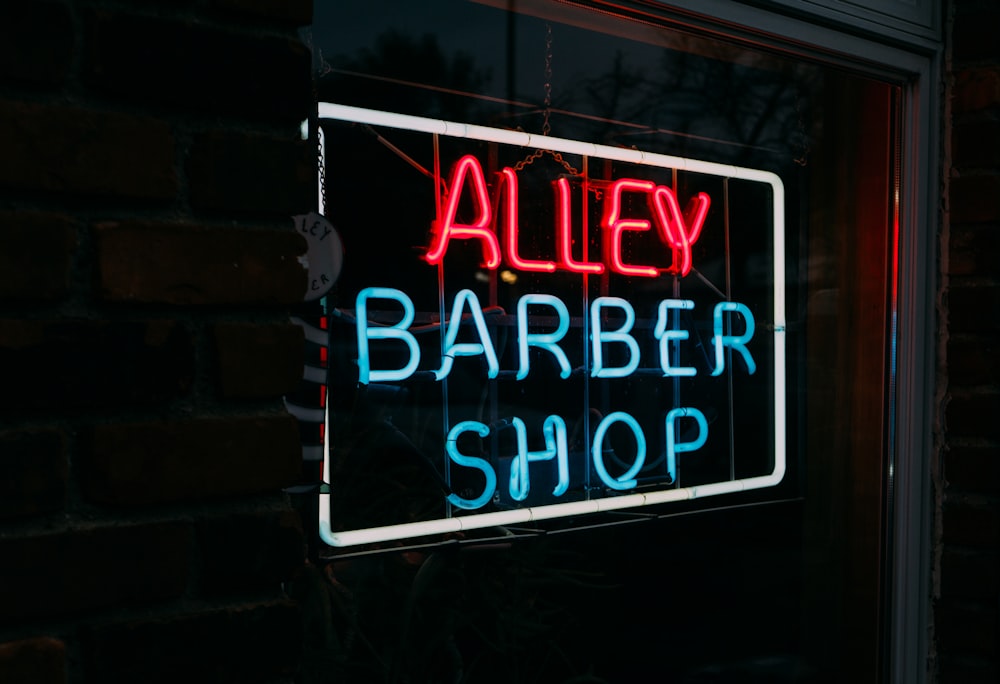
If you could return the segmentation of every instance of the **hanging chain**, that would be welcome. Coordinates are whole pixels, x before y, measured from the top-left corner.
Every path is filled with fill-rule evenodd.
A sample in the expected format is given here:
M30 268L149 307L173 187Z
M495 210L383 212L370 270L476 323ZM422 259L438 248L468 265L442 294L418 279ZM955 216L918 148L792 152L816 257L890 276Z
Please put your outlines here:
M550 114L552 99L552 46L553 42L552 37L552 29L550 24L546 23L546 44L544 74L544 97L543 124L542 131L543 135L548 136L551 130L550 119Z
M552 100L552 77L553 37L551 25L546 23L546 34L544 70L544 101L542 135L547 137L551 131L550 117ZM549 155L557 162L570 174L574 176L580 176L580 172L563 158L561 153L542 149L538 149L514 166L514 171L520 171L545 155Z

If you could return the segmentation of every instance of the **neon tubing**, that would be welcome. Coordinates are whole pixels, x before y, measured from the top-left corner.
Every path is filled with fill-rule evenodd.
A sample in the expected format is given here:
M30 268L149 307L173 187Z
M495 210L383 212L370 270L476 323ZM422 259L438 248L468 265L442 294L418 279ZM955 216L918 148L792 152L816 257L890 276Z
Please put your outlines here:
M557 459L558 481L552 492L552 496L560 496L568 490L569 479L568 453L565 421L559 415L549 415L543 423L543 433L546 446L545 450L537 452L528 452L527 439L527 430L524 421L516 417L511 420L517 435L518 455L511 463L509 490L511 497L518 502L527 498L530 490L529 462Z
M685 275L689 272L692 265L690 248L683 216L673 190L665 186L657 186L652 196L653 209L664 241L673 248L674 260L670 271L678 274ZM678 264L678 255L680 259Z
M772 192L772 263L774 276L772 305L774 449L773 470L765 475L689 487L678 487L657 491L459 516L355 530L335 531L331 519L330 494L319 494L319 534L324 543L337 547L344 547L416 537L462 532L502 525L516 525L556 518L669 503L771 487L782 482L786 469L786 388L785 225L785 191L780 177L768 171L653 153L632 148L614 147L560 138L354 107L321 101L318 105L318 118L344 121L472 140L477 140L601 159L767 184ZM685 218L686 227L701 226L689 203ZM323 472L330 473L329 441L323 445ZM690 244L693 231L685 232Z
M693 245L699 238L712 202L708 193L700 192L690 199L684 213L684 216L687 228L687 238L689 245Z
M441 135L451 137L502 143L511 145L653 166L768 183L779 192L780 199L784 199L783 185L779 176L768 171L672 156L629 148L615 147L512 130L508 130L362 108L327 102L318 102L318 115L319 119L331 119Z
M414 320L415 314L413 302L405 293L393 288L369 287L359 292L356 299L356 304L359 380L360 384L406 380L416 369L420 360L420 350L415 337L407 330ZM373 339L397 339L405 343L409 349L410 357L406 365L399 370L372 370L368 342ZM367 303L369 299L386 299L398 302L403 305L403 318L393 326L377 327L370 327L367 317Z
M505 167L501 172L501 180L498 193L506 186L506 206L504 226L504 235L508 261L512 267L525 271L554 273L557 269L555 262L530 260L520 257L518 253L519 212L518 199L518 182L516 172L511 167Z
M725 370L725 361L722 348L728 347L740 353L747 367L748 374L755 374L756 365L749 351L745 346L752 338L755 330L754 317L746 305L736 302L720 302L714 307L712 343L715 349L715 367L711 376L719 376ZM746 326L744 333L738 336L730 335L723 335L723 312L738 312L745 318Z
M466 155L457 161L452 171L444 217L435 229L435 243L425 256L428 263L437 264L443 262L450 239L480 239L483 244L484 266L489 269L496 269L500 263L500 251L496 236L489 228L492 220L492 214L483 171L477 159L472 155ZM477 219L471 224L456 223L458 208L466 176L471 176L471 183L477 211Z
M453 493L447 496L447 501L458 508L469 510L480 508L491 499L496 488L497 479L495 472L489 462L481 458L462 454L457 450L457 439L463 432L474 432L484 439L489 433L489 427L479 421L463 421L452 427L448 434L446 444L446 451L451 461L460 466L473 468L481 471L486 479L482 494L474 499L464 499Z
M622 200L621 196L625 192L636 192L648 194L656 187L653 182L626 178L615 181L608 191L610 199L605 201L605 212L601 225L612 234L606 256L611 262L611 270L621 274L646 277L656 277L659 271L653 266L637 266L624 263L622 259L622 232L627 231L645 232L651 229L651 221L644 219L626 219L620 217Z
M657 322L654 331L654 336L659 342L659 351L660 365L665 377L690 377L696 375L696 369L692 367L674 367L670 365L669 346L670 341L680 341L689 339L689 332L685 330L667 330L669 310L675 309L682 310L692 310L695 303L691 300L665 299L661 301L658 306Z
M615 378L628 377L638 368L640 353L638 344L634 337L628 334L635 322L635 311L627 300L616 297L598 297L591 302L590 311L592 354L593 363L590 377L603 378ZM629 351L629 361L624 367L605 367L603 360L603 343L624 343ZM601 310L608 307L619 308L625 312L625 320L617 330L611 331L601 330Z
M634 488L637 484L635 477L640 471L645 462L646 448L646 441L644 433L635 418L623 411L618 411L605 416L598 426L593 438L592 451L592 459L594 467L603 483L611 489L622 491ZM606 433L612 424L617 422L622 422L632 430L636 443L636 452L635 459L631 467L624 473L616 478L610 475L603 462L603 444Z
M533 346L547 350L555 357L560 367L560 378L565 379L571 375L571 367L565 352L557 345L569 329L570 317L566 306L557 296L545 294L527 294L518 299L517 308L519 369L516 376L516 380L523 380L529 375L530 365L528 347ZM528 306L533 304L551 306L558 313L559 323L555 331L548 333L528 333Z
M666 456L668 472L672 482L677 482L676 457L677 453L694 451L700 448L705 444L708 434L708 425L704 414L696 408L686 407L670 410L665 418L666 438ZM691 442L678 442L675 435L675 421L685 417L694 419L698 425L698 437Z
M488 365L487 375L491 379L496 378L499 372L499 362L485 323L485 319L477 297L471 290L463 289L456 294L445 337L441 369L435 372L435 379L441 381L451 372L455 356L485 355ZM462 314L467 301L469 308L480 342L457 343L456 341L463 321Z
M572 254L571 211L571 199L569 181L564 178L560 178L556 181L557 227L557 247L562 267L566 270L579 273L600 274L606 269L603 263L595 262L576 262Z

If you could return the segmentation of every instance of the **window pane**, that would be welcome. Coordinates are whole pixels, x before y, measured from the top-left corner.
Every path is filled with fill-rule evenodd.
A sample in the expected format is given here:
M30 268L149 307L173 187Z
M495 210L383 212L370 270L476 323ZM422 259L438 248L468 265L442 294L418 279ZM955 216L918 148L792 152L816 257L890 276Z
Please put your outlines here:
M435 528L419 542L508 535L519 540L507 551L486 551L439 577L442 605L464 605L456 614L421 616L425 629L455 646L453 667L477 668L482 681L560 681L590 671L607 681L639 681L654 670L670 681L838 681L876 678L880 665L892 297L896 87L803 60L673 29L655 16L630 17L544 0L516 2L433 1L317 3L313 32L320 102L486 127L495 133L467 137L348 117L323 121L327 215L345 242L345 266L326 302L331 329L329 517L334 533L441 520L496 520L448 535ZM377 600L371 599L370 649L345 655L356 667L378 668L379 654L412 648L407 657L433 659L434 649L416 637L410 646L380 635ZM641 493L655 505L538 521L562 504L635 502ZM545 608L522 593L494 603L485 587L522 582L545 589ZM515 616L548 634L542 641L520 638ZM531 132L533 143L503 141L503 131ZM601 146L547 149L544 138Z

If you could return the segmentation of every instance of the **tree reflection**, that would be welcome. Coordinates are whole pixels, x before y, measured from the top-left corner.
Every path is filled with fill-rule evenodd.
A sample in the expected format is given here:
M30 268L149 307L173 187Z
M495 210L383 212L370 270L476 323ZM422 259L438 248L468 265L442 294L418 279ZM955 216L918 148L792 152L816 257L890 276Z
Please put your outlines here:
M321 63L318 82L319 99L347 103L379 110L412 113L431 118L460 121L475 120L476 101L469 98L467 94L481 92L492 79L491 70L476 66L474 57L462 51L456 51L449 55L444 52L435 35L413 36L392 28L377 36L372 47L360 49L355 55L339 54Z

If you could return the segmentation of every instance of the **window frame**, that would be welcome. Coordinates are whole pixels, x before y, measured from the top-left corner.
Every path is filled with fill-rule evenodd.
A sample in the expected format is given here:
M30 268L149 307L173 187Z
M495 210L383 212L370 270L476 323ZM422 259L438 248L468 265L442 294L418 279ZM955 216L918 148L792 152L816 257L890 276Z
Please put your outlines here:
M927 681L928 625L930 618L930 536L933 504L931 473L934 422L935 296L937 289L937 228L940 218L940 97L943 50L940 39L939 0L919 0L919 7L893 16L891 2L885 2L881 13L838 0L629 0L551 0L603 10L668 27L776 52L790 58L814 61L892 83L900 88L899 118L901 158L896 259L893 265L895 296L890 344L895 383L889 386L887 517L884 532L885 574L883 580L886 633L878 649L887 655L881 673L885 682L922 684Z
M900 146L903 151L900 171L894 322L890 340L896 382L889 390L890 422L888 440L887 524L885 546L887 565L883 584L888 605L884 606L887 628L883 677L894 684L927 682L928 632L930 617L931 523L933 503L931 472L934 422L935 296L937 289L936 255L940 204L940 83L943 55L936 0L925 11L930 25L915 33L907 32L901 19L873 14L863 17L835 12L830 1L818 4L789 0L752 5L726 0L659 0L641 5L648 10L652 4L669 24L723 38L749 41L795 57L814 60L900 85ZM636 11L638 2L614 2L625 10Z

